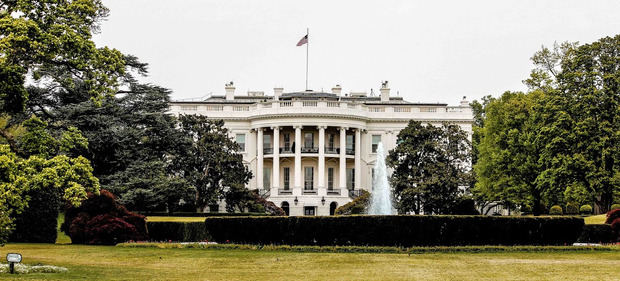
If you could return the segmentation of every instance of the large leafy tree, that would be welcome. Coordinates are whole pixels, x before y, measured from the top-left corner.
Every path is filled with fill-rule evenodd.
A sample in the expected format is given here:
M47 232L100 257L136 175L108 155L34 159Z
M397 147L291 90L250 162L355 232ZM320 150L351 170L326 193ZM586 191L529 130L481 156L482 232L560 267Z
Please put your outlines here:
M489 201L498 201L510 205L524 205L533 206L535 215L544 211L542 193L536 184L536 179L541 170L539 161L540 150L533 142L537 128L531 117L534 105L540 100L542 93L538 91L530 94L516 92L506 92L500 98L492 100L485 106L485 114L484 127L479 128L480 141L477 146L478 160L474 167L477 177L474 193Z
M421 122L411 120L406 128L400 131L397 140L398 144L395 149L390 152L387 158L388 166L394 169L390 182L393 188L397 207L399 213L412 212L418 214L422 211L428 214L433 213L440 214L451 213L463 192L458 188L468 185L470 158L470 143L465 132L457 125L445 123L439 128L428 123L425 127Z
M36 84L44 84L53 91L65 91L75 88L74 79L83 80L86 91L93 100L98 101L106 95L114 93L118 86L118 80L123 74L125 67L123 56L119 51L105 47L98 49L92 39L92 33L98 31L100 20L109 13L100 0L12 0L0 2L0 79L0 109L4 112L17 113L23 110L29 94L25 87L28 77ZM50 75L52 72L60 75Z
M188 115L179 115L179 129L181 133L177 146L179 150L172 160L175 174L184 178L195 190L194 202L199 212L207 206L225 198L226 192L237 192L244 189L252 174L243 163L242 155L238 153L240 146L231 139L222 120L210 120L206 116ZM246 196L229 196L229 205L238 205L230 197L242 198Z
M594 203L598 212L606 212L617 198L620 188L620 35L603 38L593 43L579 46L573 45L565 50L557 63L559 70L554 77L554 86L536 108L534 118L540 125L536 140L542 149L540 160L543 170L537 179L538 188L547 191L555 197L568 201L583 203ZM544 49L535 56L546 57L550 56Z

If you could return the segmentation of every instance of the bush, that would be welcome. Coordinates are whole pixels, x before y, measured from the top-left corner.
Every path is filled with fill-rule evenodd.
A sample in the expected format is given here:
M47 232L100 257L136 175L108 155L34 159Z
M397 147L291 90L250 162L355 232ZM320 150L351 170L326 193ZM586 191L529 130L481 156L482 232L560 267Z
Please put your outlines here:
M335 209L335 215L344 215L361 214L365 214L370 201L370 193L365 190L361 190L361 195L356 198L350 202Z
M584 225L583 229L581 234L577 240L577 242L584 243L610 243L614 241L615 236L613 231L610 225L606 224L593 224L591 225Z
M149 235L149 239L152 241L164 241L187 242L193 242L209 240L209 237L206 231L205 224L202 222L147 222L147 227Z
M579 206L578 204L573 202L570 202L566 204L566 206L565 211L566 209L566 214L571 215L575 215L579 214Z
M562 207L558 205L555 205L551 207L549 213L551 215L561 215L563 214Z
M620 204L612 204L610 210L613 210L620 209Z
M37 243L55 243L57 236L57 222L59 213L58 208L62 205L60 197L55 190L46 188L28 192L28 196L31 198L26 209L20 214L16 216L15 223L15 229L9 238L9 241L14 242Z
M593 214L592 213L592 207L589 205L582 205L580 208L580 214L585 215Z
M579 236L584 223L582 218L570 217L501 217L479 216L341 216L319 217L238 217L220 218L212 217L205 220L206 230L214 241L249 244L326 245L404 246L465 245L559 245L572 244Z
M606 216L607 218L605 224L610 224L612 229L615 233L615 241L619 241L620 243L620 209L616 209L609 211Z
M521 213L521 215L527 215L532 214L532 207L528 205L522 205L520 209Z
M80 207L72 207L67 209L65 213L65 221L61 228L71 239L73 244L96 244L111 245L132 240L147 240L145 217L141 215L130 212L123 206L117 203L114 195L105 190L101 190L100 195L89 194L87 200L83 201Z
M449 214L456 215L481 215L475 207L475 202L473 199L467 198L460 198L460 200L459 198L452 209L451 207L451 213Z

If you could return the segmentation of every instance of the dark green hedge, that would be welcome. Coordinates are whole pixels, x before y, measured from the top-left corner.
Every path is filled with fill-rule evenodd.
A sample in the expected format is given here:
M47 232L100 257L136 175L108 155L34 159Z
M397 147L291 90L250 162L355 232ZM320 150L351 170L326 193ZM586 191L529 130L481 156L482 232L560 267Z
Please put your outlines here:
M164 212L141 212L139 213L145 216L160 216L183 217L209 217L213 216L224 217L234 216L235 217L241 216L245 217L250 216L268 216L264 213L222 213L210 212L206 213L194 212L176 212L172 213Z
M15 217L15 229L9 237L9 242L44 243L55 243L57 236L57 221L59 213L58 208L61 203L60 197L54 189L42 189L34 191L27 192L30 197L29 206L20 214Z
M615 235L610 225L608 224L592 224L590 225L584 225L583 230L577 241L581 243L613 243Z
M206 230L214 241L244 244L326 245L350 245L395 246L407 247L411 246L460 245L569 245L576 241L584 224L583 219L576 217L503 217L481 216L331 216L329 217L232 217L228 218L214 217L205 219Z
M187 242L195 242L208 240L209 237L205 230L205 226L203 222L147 222L147 229L150 241L164 241Z

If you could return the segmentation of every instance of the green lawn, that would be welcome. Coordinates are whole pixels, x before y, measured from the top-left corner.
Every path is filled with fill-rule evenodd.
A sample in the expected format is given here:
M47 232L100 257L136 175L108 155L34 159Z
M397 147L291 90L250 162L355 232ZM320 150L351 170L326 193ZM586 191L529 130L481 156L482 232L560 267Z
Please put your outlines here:
M204 222L206 218L204 217L178 217L158 216L148 216L146 221L157 222Z
M0 257L9 252L22 252L26 264L40 263L68 267L68 273L31 274L19 276L19 279L39 279L126 280L351 280L487 280L507 279L516 280L620 280L620 252L507 253L475 253L391 254L328 253L302 253L275 251L184 249L131 248L100 246L34 244L9 244L0 248ZM3 275L0 279L10 279L8 275Z
M584 218L585 224L604 224L606 219L606 214L603 214L599 215L589 216Z

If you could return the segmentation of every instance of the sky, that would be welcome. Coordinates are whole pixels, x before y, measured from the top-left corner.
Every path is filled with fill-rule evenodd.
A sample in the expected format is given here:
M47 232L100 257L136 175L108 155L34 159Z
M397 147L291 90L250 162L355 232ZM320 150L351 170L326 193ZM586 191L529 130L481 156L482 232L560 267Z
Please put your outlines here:
M234 80L237 95L252 91L262 91L272 96L274 87L284 87L284 92L301 91L305 89L306 51L309 55L309 89L330 92L333 85L340 84L345 92L378 92L382 81L388 80L392 95L398 95L411 102L439 102L455 105L466 95L469 101L487 95L499 96L506 91L526 91L522 81L527 78L533 66L529 58L543 46L552 46L554 42L577 41L583 44L620 33L620 1L527 0L509 1L355 1L233 0L221 1L177 0L102 0L110 10L110 15L101 25L101 31L93 37L98 46L108 46L136 56L149 65L149 76L140 80L172 89L174 100L198 98L211 94L224 94L224 84ZM296 43L306 34L309 28L309 46L296 47Z

